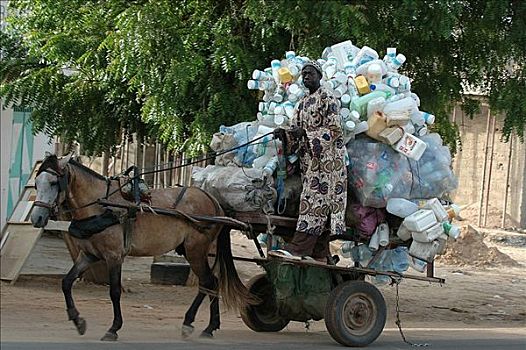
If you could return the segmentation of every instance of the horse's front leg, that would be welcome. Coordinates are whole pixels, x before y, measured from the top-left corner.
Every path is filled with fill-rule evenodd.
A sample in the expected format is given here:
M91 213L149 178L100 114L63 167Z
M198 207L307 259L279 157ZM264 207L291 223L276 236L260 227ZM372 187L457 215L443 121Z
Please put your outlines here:
M120 263L108 264L110 284L110 296L112 303L113 307L114 317L112 325L110 328L101 339L103 341L116 341L118 338L117 331L121 329L123 323L120 303L121 293L121 279L122 263L118 262Z
M62 282L62 288L67 308L68 319L72 321L75 325L79 334L84 335L87 327L86 320L79 316L79 312L76 308L72 295L72 287L75 280L93 263L99 260L98 258L92 255L81 252L74 265L63 279Z

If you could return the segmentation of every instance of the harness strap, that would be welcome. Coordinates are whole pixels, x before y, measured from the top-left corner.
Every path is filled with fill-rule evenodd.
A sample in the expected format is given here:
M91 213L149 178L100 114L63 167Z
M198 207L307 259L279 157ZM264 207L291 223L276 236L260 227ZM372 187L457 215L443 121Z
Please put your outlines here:
M187 187L185 186L184 188L183 186L177 197L173 205L174 210L177 207L179 203L182 199L185 193L186 193Z
M40 201L34 201L33 205L39 207L43 207L51 210L53 207L53 203L48 203Z

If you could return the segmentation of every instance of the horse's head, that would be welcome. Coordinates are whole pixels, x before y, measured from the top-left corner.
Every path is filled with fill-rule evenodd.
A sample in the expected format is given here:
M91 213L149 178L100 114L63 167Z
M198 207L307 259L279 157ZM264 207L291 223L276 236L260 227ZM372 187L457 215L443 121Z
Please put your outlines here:
M55 208L59 207L65 199L65 195L68 182L66 166L72 155L59 159L54 155L46 153L46 157L40 167L35 178L35 183L37 194L31 216L31 221L34 227L43 227L47 225L50 216Z

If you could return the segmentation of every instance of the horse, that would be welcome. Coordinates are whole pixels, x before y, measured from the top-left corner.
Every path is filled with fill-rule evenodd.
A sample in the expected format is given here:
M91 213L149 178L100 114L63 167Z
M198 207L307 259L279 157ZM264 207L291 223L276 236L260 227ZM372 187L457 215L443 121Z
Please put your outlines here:
M111 222L109 226L87 238L72 237L80 249L80 253L74 264L62 281L62 290L64 294L68 319L72 321L80 335L86 334L87 322L81 317L72 297L72 285L90 265L100 260L106 263L109 276L109 287L114 316L112 325L100 340L115 341L123 324L120 302L121 294L121 268L125 256L157 256L175 250L184 254L199 282L199 291L185 315L182 327L182 338L190 336L194 329L192 325L199 307L206 295L210 297L210 321L200 336L213 337L213 332L220 328L219 294L227 307L239 308L256 300L241 281L234 265L232 255L229 228L225 225L213 222L206 225L199 225L185 217L169 216L138 210L134 220L127 220L122 224ZM31 216L33 227L45 227L51 215L55 212L72 217L72 223L103 215L108 210L97 201L102 197L116 204L131 205L122 197L120 180L107 178L74 160L71 155L59 159L55 155L47 154L37 172L35 182L37 192ZM224 212L215 198L197 187L177 187L151 191L151 205L163 208L176 209L187 214L206 216L222 216ZM213 242L217 242L215 261L211 269L208 260L209 251ZM123 217L127 215L125 210L117 208L116 213ZM127 230L133 233L127 236Z

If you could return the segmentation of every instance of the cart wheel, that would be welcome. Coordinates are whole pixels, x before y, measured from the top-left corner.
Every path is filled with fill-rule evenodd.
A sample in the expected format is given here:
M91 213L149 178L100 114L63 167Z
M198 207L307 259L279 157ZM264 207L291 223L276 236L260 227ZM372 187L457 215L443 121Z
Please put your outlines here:
M240 311L243 322L252 330L258 332L277 332L283 329L289 322L289 320L285 319L279 315L273 294L272 286L266 274L261 274L252 278L248 283L248 288L250 292L259 297L262 301L262 303L257 305L245 305Z
M327 330L335 341L345 346L350 346L354 347L365 346L373 342L382 333L386 320L386 306L385 301L380 291L370 283L362 281L347 281L337 286L330 294L325 310L325 322Z

